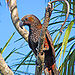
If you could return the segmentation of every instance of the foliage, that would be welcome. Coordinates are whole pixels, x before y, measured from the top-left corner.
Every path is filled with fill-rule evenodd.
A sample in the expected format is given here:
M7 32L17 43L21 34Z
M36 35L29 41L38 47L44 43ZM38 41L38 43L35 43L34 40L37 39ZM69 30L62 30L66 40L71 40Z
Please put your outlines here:
M50 20L50 23L48 29L50 32L50 36L51 34L52 38L54 37L53 43L55 48L56 54L56 61L59 57L59 64L57 64L60 72L60 75L66 75L66 74L70 75L74 75L75 71L74 69L75 67L75 62L74 64L75 60L75 35L70 36L70 32L72 35L71 30L72 32L75 28L74 24L75 22L75 4L74 0L73 1L69 0L68 0L70 5L70 12L69 16L72 18L70 21L69 17L66 23L63 28L63 33L61 33L59 32L61 27L61 26L60 24L64 22L64 20L66 13L65 3L63 2L60 2L54 3L55 7L53 13L52 13L53 15ZM33 55L35 55L31 52L33 51L31 51L26 55L19 51L20 49L24 47L22 42L19 48L14 48L5 58L5 60L6 62L8 58L15 53L17 56L17 54L22 55L23 55L22 58L15 59L14 61L17 60L17 65L15 62L12 66L11 64L10 67L14 72L16 74L30 74L27 72L25 72L18 70L21 66L25 66L26 64L27 68L28 71L29 65L33 65L31 66L35 65L35 60L33 60ZM7 46L7 44L10 42L8 41L3 49L4 50L0 49L1 50L3 51L0 53L4 53L3 52ZM22 38L20 38L13 43L16 43L22 40ZM61 10L58 10L58 7L60 7L60 5L63 3L63 5L62 7L61 5ZM54 14L58 14L56 15L54 17ZM60 65L61 60L62 62ZM13 68L14 66L15 70ZM64 35L64 39L63 37ZM57 60L56 62L58 62Z
M5 45L1 51L1 55L2 54L8 45L10 41L15 33L16 32L14 32Z

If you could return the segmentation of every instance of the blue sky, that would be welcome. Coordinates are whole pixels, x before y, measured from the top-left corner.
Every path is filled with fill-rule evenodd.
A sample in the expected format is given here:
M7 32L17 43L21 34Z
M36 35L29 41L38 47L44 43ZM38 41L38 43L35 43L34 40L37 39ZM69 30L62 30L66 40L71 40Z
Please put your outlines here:
M16 31L16 30L11 20L11 18L9 10L7 5L5 1L6 0L1 0L2 7L1 5L0 7L0 11L1 9L0 14L0 35L1 33L0 41L0 45L2 48L7 41L14 31ZM36 15L40 20L44 15L44 13L46 4L44 0L35 0L37 1L33 0L25 0L27 1L23 0L17 0L18 11L20 19L25 15L29 14L33 14ZM19 34L19 33L16 32L16 35L14 36L15 40L21 37Z
M28 44L26 42L24 43L24 39L17 43L14 43L14 41L20 38L21 38L20 34L17 32L11 20L11 18L9 10L7 5L5 1L6 0L1 0L2 7L1 5L0 7L0 11L1 9L0 14L0 36L1 34L0 39L0 48L3 48L7 41L13 33L15 30L16 32L16 33L5 50L2 56L5 58L12 50L12 49L20 47L20 44L25 43L23 44L26 45ZM45 0L17 0L17 3L18 11L20 19L25 15L30 14L34 14L35 15L40 19L44 16L45 8L47 4L46 2L45 4ZM14 52L14 54L12 54L10 58L7 58L9 59L5 62L9 62L8 65L14 64L13 63L13 62L15 59L23 57L24 56L19 56L17 53L17 56ZM29 46L25 46L25 47L19 50L20 52L26 55L31 49L30 50ZM34 66L30 66L29 70L28 68L29 71L27 72L31 72L34 73L35 69L35 67ZM21 66L20 69L21 70L27 71L24 69L28 66ZM17 61L14 62L17 63ZM32 71L31 69L32 67Z
M37 1L33 0L25 0L27 1L23 0L17 0L18 11L20 19L25 15L29 14L33 14L36 15L40 20L44 15L45 7L46 5L44 0L35 0ZM16 30L13 25L11 19L10 13L6 3L5 4L5 0L1 0L2 7L1 5L0 7L0 11L1 9L0 14L0 31L1 35L0 40L1 41L4 41L0 43L2 46L4 44L14 31L16 31ZM2 40L2 39L3 39L4 40Z

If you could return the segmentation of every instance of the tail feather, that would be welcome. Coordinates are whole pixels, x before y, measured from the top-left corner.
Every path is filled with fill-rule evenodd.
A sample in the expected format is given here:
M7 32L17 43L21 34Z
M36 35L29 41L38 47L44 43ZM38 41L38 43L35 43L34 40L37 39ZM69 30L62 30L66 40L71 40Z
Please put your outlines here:
M48 44L49 48L49 49L44 51L45 53L45 60L44 58L45 62L45 69L48 71L49 75L55 75L59 75L55 62L55 52L53 44L52 39L47 29L46 36L47 42L46 43ZM47 75L46 73L45 75ZM46 46L47 46L48 45L46 45ZM56 73L57 73L58 74L56 74Z

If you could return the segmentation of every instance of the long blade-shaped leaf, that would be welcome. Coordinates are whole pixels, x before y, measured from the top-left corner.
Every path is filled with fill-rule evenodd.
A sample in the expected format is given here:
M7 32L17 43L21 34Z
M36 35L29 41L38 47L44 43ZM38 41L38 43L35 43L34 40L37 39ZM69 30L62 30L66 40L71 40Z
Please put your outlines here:
M20 47L16 49L15 48L6 56L4 60L6 61L14 52L17 53L15 51L19 50L21 47ZM22 55L23 55L23 54L22 53Z
M74 23L72 20L71 22L66 30L63 41L61 49L59 61L59 66L60 64L61 57L63 48L64 47L63 57L65 52L65 51L68 41L69 35L71 31L72 27Z
M13 51L9 52L11 53L7 55L4 60L6 61L11 55L14 51L15 48L14 47Z
M66 49L66 48L68 41L69 36L73 25L74 23L75 22L71 22L66 30L63 42L64 42L64 48L63 57Z
M71 52L75 44L75 42L71 47L66 57L65 58L64 62L62 64L59 69L60 73L60 75L62 75L63 70L63 68L65 73L66 71L65 64L67 67L68 61L72 61L69 59L74 58L75 60L74 56L75 57L74 51L75 53L74 49L73 52ZM69 70L68 68L67 72ZM71 57L72 56L74 57ZM73 59L73 61L74 61L74 60ZM74 65L73 64L73 66L74 66ZM69 67L69 66L68 65L68 67Z
M22 39L24 38L22 37L17 40L13 42L15 43L21 40Z
M29 56L32 52L31 50L26 57L25 57L23 61L22 59L22 61L16 69L16 72L17 70L22 64Z
M58 37L59 33L59 31L54 39L53 44L53 46L55 42L57 37Z
M71 54L70 54L69 58L70 58L68 66L68 75L71 75L71 70L73 65L74 66L73 64L75 60L75 48Z
M15 33L15 31L12 35L3 48L1 52L1 55L3 53L10 41Z

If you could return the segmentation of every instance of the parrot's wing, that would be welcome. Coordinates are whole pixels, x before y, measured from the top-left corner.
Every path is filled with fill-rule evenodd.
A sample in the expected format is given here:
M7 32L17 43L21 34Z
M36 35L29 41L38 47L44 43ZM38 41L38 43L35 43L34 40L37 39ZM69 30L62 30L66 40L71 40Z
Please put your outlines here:
M48 67L48 70L52 69L52 73L51 71L52 75L59 75L59 72L56 66L55 59L55 52L53 44L52 39L50 35L48 29L46 32L46 38L48 42L47 42L50 48L48 49L50 50L46 50L45 57L46 68L47 66L46 70ZM46 61L47 61L47 62L46 63Z
M50 35L48 29L46 32L46 35L49 41L50 45L52 49L52 52L55 58L55 52L54 47L51 36Z

